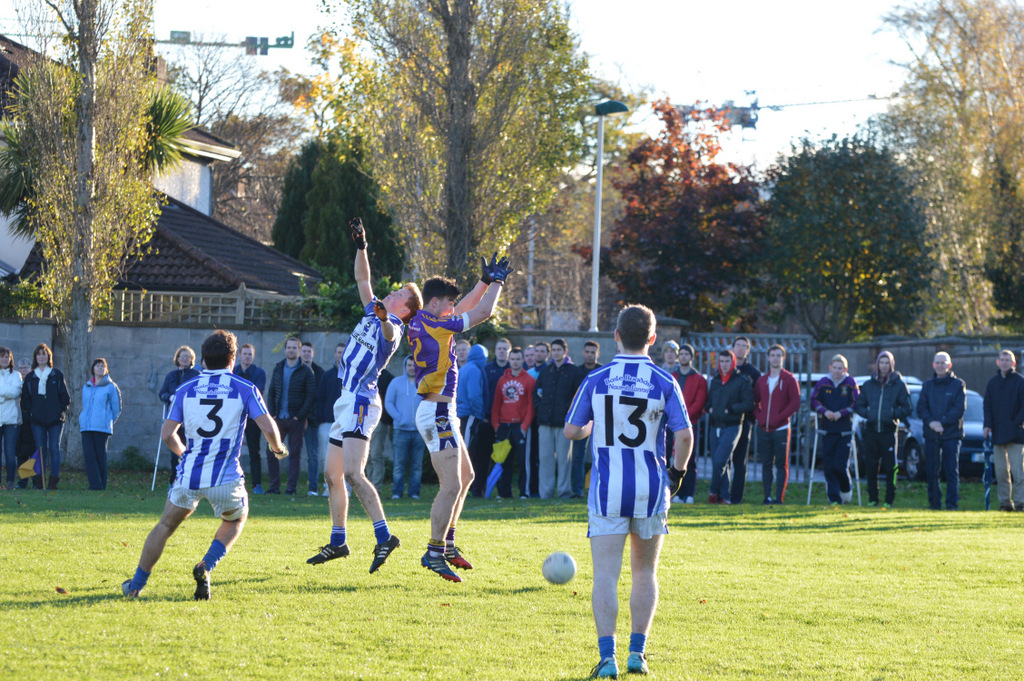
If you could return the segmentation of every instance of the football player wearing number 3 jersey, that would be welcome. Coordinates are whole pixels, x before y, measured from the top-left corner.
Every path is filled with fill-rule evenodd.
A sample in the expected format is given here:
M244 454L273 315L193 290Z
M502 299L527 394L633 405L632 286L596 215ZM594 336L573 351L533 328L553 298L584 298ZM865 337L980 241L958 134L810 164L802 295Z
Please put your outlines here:
M438 276L425 281L423 290L424 308L409 322L409 338L416 370L417 392L424 397L416 412L416 425L430 453L431 462L438 476L440 488L431 509L431 536L420 564L449 581L462 582L447 564L463 569L472 569L471 565L454 544L455 528L475 473L461 435L454 401L457 387L457 367L454 351L454 336L488 319L493 314L503 282L513 270L507 258L498 259L495 252L489 264L482 259L482 276L473 290L455 305L461 292L454 281Z
M170 490L161 519L147 537L135 575L121 584L125 597L136 598L144 587L168 540L184 520L192 514L202 499L207 499L222 522L206 555L192 570L196 583L195 600L210 600L210 573L241 534L248 512L247 496L239 455L247 419L252 417L266 437L271 450L278 458L288 457L288 452L257 388L250 382L232 373L238 342L231 332L218 330L204 340L201 351L204 369L200 375L185 382L175 392L168 415L161 428L161 438L173 454L181 456L176 479ZM180 439L176 430L183 425L186 442Z
M601 659L592 674L596 678L617 678L618 670L615 654L615 636L618 607L617 588L626 536L630 536L632 584L630 603L632 625L627 672L648 674L645 649L658 598L657 565L663 537L667 532L667 514L670 499L681 483L692 448L691 426L680 387L671 374L657 366L646 354L657 338L653 311L638 304L621 310L614 335L620 352L610 363L585 376L567 413L564 435L574 441L589 437L593 463L588 501L589 527L594 574L592 602ZM665 470L665 427L674 434L674 462Z
M330 431L326 457L326 479L333 523L329 542L315 555L307 560L308 564L316 565L350 555L346 530L349 496L345 483L347 479L373 524L376 541L369 572L374 574L400 544L399 538L390 532L378 492L365 475L370 440L383 412L376 382L398 346L403 327L422 306L419 288L412 282L378 300L372 292L365 230L360 219L355 217L349 224L356 248L354 274L365 314L351 334L338 370L342 391L334 406L334 422Z

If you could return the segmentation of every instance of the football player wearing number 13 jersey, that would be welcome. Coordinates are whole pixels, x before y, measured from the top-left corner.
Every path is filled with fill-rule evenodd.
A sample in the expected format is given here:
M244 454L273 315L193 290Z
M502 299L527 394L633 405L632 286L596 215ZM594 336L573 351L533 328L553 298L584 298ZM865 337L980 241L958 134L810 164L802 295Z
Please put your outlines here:
M619 353L610 363L585 376L567 413L564 435L573 441L589 437L593 463L588 504L590 537L594 570L592 602L601 658L592 676L616 678L615 636L618 605L617 586L627 534L631 542L632 591L630 601L632 625L627 672L648 674L645 647L657 602L657 566L663 536L667 534L667 513L671 496L680 486L692 448L691 427L680 388L673 376L653 363L646 353L656 340L655 317L649 308L635 304L620 311L615 332ZM667 470L665 459L665 427L674 434L674 460Z
M205 370L198 376L183 383L174 394L168 416L161 429L161 437L172 453L181 456L176 479L170 490L161 519L148 536L134 577L122 583L124 596L135 598L144 587L168 540L182 522L193 513L202 499L207 499L222 522L206 555L192 570L196 583L195 600L210 600L210 573L241 534L248 512L247 496L239 455L247 419L252 417L266 437L272 453L281 458L289 456L276 425L270 416L257 388L250 382L232 373L238 342L233 334L218 329L204 341L201 352ZM178 437L177 429L184 424L185 443Z

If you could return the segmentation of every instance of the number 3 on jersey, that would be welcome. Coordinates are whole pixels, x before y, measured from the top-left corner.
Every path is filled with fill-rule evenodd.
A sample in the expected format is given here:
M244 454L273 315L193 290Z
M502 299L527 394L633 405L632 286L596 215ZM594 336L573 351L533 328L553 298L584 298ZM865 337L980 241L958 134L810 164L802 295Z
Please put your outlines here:
M627 408L632 409L625 417L624 421L637 430L635 436L629 436L625 428L616 436L620 442L628 447L637 447L647 440L647 424L642 418L648 407L648 400L644 398L616 395L605 395L605 407L604 414L606 446L616 446L615 439L616 412L622 415Z
M214 424L212 429L200 428L196 431L199 436L209 439L214 437L219 434L224 424L224 422L218 414L224 403L222 399L200 399L200 405L212 407L206 415L206 419Z

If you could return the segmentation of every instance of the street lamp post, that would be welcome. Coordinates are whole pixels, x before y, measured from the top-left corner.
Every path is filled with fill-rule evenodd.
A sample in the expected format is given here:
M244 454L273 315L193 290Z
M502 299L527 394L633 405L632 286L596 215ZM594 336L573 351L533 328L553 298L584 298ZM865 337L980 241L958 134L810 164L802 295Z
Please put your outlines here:
M600 273L601 221L603 174L603 153L604 119L606 115L629 112L628 106L621 102L614 100L608 100L595 106L595 112L598 117L598 129L596 163L597 164L595 214L592 261L592 280L591 319L590 332L598 331L597 317L598 313L598 292Z

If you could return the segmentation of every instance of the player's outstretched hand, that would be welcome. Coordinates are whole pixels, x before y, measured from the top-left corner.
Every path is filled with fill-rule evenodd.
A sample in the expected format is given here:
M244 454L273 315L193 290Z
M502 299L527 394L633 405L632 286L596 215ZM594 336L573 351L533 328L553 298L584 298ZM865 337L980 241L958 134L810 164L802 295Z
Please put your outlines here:
M487 258L481 257L481 280L486 286L494 282L491 271L497 261L497 252L494 253L489 264L486 259Z
M680 471L673 466L669 466L668 469L669 487L670 491L670 497L677 495L681 487L682 481L685 475L685 471Z
M376 299L374 306L374 313L379 320L384 321L388 321L389 317L388 311L382 301Z
M352 238L358 250L362 250L366 249L367 245L365 234L365 230L360 218L356 217L350 221L349 225L351 230Z
M515 271L511 265L507 256L503 256L500 261L493 263L490 267L490 274L492 281L500 283L504 283L509 275Z

